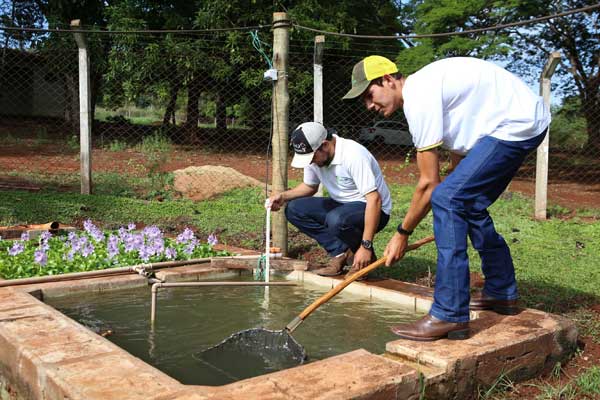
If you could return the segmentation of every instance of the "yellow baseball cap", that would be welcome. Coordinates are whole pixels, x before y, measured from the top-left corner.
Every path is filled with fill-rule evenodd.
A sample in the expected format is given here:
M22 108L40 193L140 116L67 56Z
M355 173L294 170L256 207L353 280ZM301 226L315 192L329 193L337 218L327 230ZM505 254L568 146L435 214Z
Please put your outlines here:
M381 56L373 55L365 58L356 64L353 69L351 82L352 86L350 90L346 94L342 99L352 99L361 95L368 87L372 80L383 76L387 74L392 74L398 72L398 68L393 62L386 58Z

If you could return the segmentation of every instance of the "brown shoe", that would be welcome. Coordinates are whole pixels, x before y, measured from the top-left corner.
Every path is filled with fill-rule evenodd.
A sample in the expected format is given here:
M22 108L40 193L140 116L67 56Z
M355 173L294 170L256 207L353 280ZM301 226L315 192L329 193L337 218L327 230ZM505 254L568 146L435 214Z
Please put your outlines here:
M352 264L353 263L349 264L351 267L346 274L344 279L346 279L353 274L361 270L360 269L360 268L352 266ZM376 276L372 274L376 271L371 272L365 276L358 278L357 281L363 281L368 279L372 277L374 278L379 277L377 273L377 276ZM376 261L377 261L377 257L375 253L375 249L373 247L371 258L369 264L371 264ZM353 257L352 255L352 259L353 261Z
M352 252L349 248L343 255L336 257L331 257L326 267L315 270L314 272L319 275L328 277L341 275L347 259L352 256Z
M487 295L482 292L478 292L471 295L470 305L470 310L492 310L499 314L508 315L515 315L519 313L519 309L517 305L517 300L505 300L497 299Z
M469 338L469 322L456 323L440 320L430 315L428 315L413 323L403 324L391 328L392 332L404 339L419 341L432 341L447 337L449 340L461 340Z

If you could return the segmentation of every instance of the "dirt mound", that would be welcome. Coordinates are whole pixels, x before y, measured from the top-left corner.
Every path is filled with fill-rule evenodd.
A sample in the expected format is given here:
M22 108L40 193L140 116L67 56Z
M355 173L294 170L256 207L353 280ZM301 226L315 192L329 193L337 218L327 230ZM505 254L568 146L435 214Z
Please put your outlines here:
M204 165L202 166L192 166L174 171L174 189L182 194L183 197L195 200L202 200L207 199L236 188L241 188L253 186L263 186L264 184L257 179L244 175L232 168L223 166Z

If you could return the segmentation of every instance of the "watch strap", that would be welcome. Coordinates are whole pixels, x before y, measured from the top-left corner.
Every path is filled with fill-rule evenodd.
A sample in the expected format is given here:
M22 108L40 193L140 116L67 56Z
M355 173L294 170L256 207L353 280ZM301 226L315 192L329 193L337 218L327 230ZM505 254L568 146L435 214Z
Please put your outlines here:
M413 233L413 230L407 230L402 227L402 224L399 224L397 228L397 232L404 235L409 236Z

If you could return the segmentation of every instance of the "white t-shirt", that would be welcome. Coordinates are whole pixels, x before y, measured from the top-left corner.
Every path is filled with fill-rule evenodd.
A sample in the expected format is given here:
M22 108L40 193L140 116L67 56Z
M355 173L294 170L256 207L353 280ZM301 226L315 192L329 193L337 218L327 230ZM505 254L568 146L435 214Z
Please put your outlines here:
M329 166L322 167L312 164L304 168L304 184L315 186L322 182L329 193L330 197L337 202L343 203L359 201L366 203L366 194L377 190L381 198L383 212L390 215L392 207L390 192L385 182L378 163L369 151L357 142L334 135L336 141L334 158Z
M523 81L504 69L492 63L474 58L456 57L433 62L406 78L402 92L404 100L403 108L415 146L420 152L440 145L455 153L465 155L481 137L489 136L508 141L520 141L532 138L540 134L549 124L551 119L550 114L541 97L535 94Z

